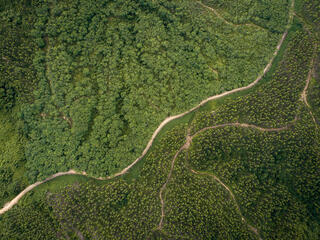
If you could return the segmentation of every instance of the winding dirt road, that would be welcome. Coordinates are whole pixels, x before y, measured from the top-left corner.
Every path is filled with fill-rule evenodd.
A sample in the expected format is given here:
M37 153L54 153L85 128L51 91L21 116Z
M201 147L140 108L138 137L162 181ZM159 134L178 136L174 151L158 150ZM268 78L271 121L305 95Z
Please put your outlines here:
M182 150L189 148L192 142L192 139L201 133L210 129L214 129L221 128L229 126L250 128L255 129L259 131L266 132L277 132L289 129L289 127L293 126L296 122L298 120L298 116L296 116L293 121L290 122L286 125L282 127L276 128L265 128L250 124L242 123L234 122L236 123L228 123L206 127L198 131L191 136L189 134L189 129L187 135L185 144L178 150L173 159L171 163L171 168L166 180L166 181L160 190L159 195L161 206L161 216L158 228L160 230L162 229L165 216L165 209L164 192L171 178L175 163L178 156ZM238 211L241 217L242 221L246 223L249 229L261 240L262 240L259 233L257 229L248 223L242 214L239 206L233 193L228 186L227 186L216 176L210 173L206 173L198 172L192 169L190 169L192 173L196 174L205 175L212 177L228 191L236 205ZM307 101L307 91L309 86L310 80L312 76L315 56L314 56L310 63L310 68L311 68L309 72L306 80L306 84L301 94L301 98L300 99L309 109L311 108ZM310 113L316 125L316 128L318 128L317 124L315 120L311 111L311 109ZM316 44L315 50L317 46Z
M234 93L242 91L247 90L255 86L264 76L270 69L274 60L278 53L288 33L289 26L292 24L293 16L294 0L293 0L289 12L290 12L288 20L288 25L285 31L279 41L272 57L266 66L261 74L250 84L246 86L235 89L213 96L209 97L196 106L189 110L183 113L173 116L166 118L158 127L154 132L151 138L145 148L140 157L139 157L133 162L128 166L121 171L111 176L105 177L94 178L100 180L105 180L113 178L119 176L123 175L139 161L144 157L152 145L153 141L165 125L174 120L182 117L190 113L199 108L208 102L214 100L221 98ZM67 172L60 172L53 175L49 177L42 181L37 182L29 186L20 193L12 200L4 205L4 206L0 211L0 215L11 209L23 196L36 187L41 184L51 180L57 177L65 175L88 175L83 172L78 172L71 170Z
M131 164L120 172L112 176L108 177L108 179L124 174L142 158L145 156L152 144L155 138L165 125L174 120L182 117L190 113L199 108L208 102L214 100L221 98L234 93L250 89L258 83L270 69L274 60L274 59L277 55L288 33L288 29L287 29L282 36L271 59L264 69L262 74L259 75L255 80L255 81L248 85L244 87L242 87L228 91L225 92L214 96L212 96L204 100L199 104L191 109L183 113L173 116L166 118L158 127L154 132L152 136L142 154L139 158L138 158Z
M289 127L293 126L296 122L298 120L298 116L296 115L293 121L290 122L286 125L282 127L276 128L265 128L257 126L252 124L240 123L237 122L233 123L228 123L206 127L198 131L191 136L189 135L190 131L188 129L188 133L186 137L186 141L184 145L178 150L173 159L171 163L171 168L166 181L160 190L159 195L161 206L161 216L159 224L157 229L161 230L163 225L163 221L165 216L165 211L164 192L171 178L175 163L176 159L182 150L189 148L192 142L192 139L201 133L210 129L214 129L221 128L229 126L249 128L255 129L259 131L266 132L277 132L289 129ZM196 174L207 175L213 177L217 181L229 192L235 203L243 221L245 222L251 231L255 233L260 240L262 240L259 234L257 229L251 225L247 223L246 219L243 217L242 213L233 193L219 178L212 174L208 173L201 173L191 169L191 173L192 172ZM307 92L312 75L315 57L313 57L310 63L310 68L311 68L309 72L306 80L306 84L301 94L300 100L304 102L306 106L310 109L310 105L308 104L307 99ZM315 120L311 111L311 109L310 113L316 125L316 128L318 128L317 124ZM317 46L316 44L315 50Z
M77 172L73 170L69 170L68 172L60 172L53 175L49 177L42 181L39 181L31 185L30 185L20 193L12 200L10 202L6 203L2 209L0 209L0 215L4 213L10 209L16 204L18 203L18 202L25 194L33 189L39 185L49 181L57 177L65 175L73 175L77 174L82 175L81 173L77 173Z

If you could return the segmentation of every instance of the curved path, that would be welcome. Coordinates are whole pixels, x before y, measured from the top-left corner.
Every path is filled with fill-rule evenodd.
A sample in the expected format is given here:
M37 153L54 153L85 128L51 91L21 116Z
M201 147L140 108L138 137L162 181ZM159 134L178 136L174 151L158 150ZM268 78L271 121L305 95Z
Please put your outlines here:
M297 119L297 115L294 120L289 124L285 126L278 128L265 128L250 124L242 123L234 122L236 123L227 123L213 126L207 127L204 128L195 133L194 135L190 137L191 139L202 132L210 129L223 128L221 127L232 126L239 127L252 128L260 131L267 132L273 132L282 131L287 129L296 122L298 118Z
M307 79L305 88L304 89L301 95L301 101L303 101L305 105L306 105L309 110L309 112L316 127L318 130L318 125L316 120L312 112L312 108L308 102L307 97L307 93L311 78L312 78L314 71L315 62L318 45L316 43L315 46L313 54L313 58L310 64L310 68ZM310 34L311 34L309 30L308 32Z
M282 127L276 128L264 128L256 125L236 122L234 123L228 123L211 126L201 129L195 133L191 137L189 134L189 129L187 135L185 144L178 150L173 159L171 163L171 168L167 177L166 181L160 190L159 195L161 206L161 216L159 224L157 229L161 230L163 226L163 222L165 215L165 211L164 192L171 178L173 172L174 166L176 159L182 150L189 148L192 142L192 139L201 133L210 129L214 129L221 128L229 126L238 127L250 128L255 129L259 131L266 132L276 132L283 131L288 129L295 124L298 119L298 115L296 115L293 121L290 122L286 125ZM248 223L244 217L243 217L242 213L233 193L219 178L212 174L208 173L202 173L191 169L191 173L192 172L196 174L211 176L218 182L229 192L237 207L237 209L240 214L242 221L246 223L249 229L261 240L262 240L257 229ZM306 80L306 84L301 94L300 100L304 102L306 106L310 108L310 107L307 101L306 94L309 84L313 69L314 61L313 57L310 64L311 69ZM310 112L313 117L312 112ZM315 121L314 117L313 120Z
M165 125L174 120L182 117L190 113L199 108L211 100L215 100L234 93L250 89L258 83L270 69L274 60L278 53L288 33L289 26L292 24L293 16L294 0L293 0L290 8L290 12L288 22L288 26L277 44L276 49L272 57L266 66L261 74L256 78L254 82L246 86L235 89L213 96L209 97L196 106L189 110L183 113L173 116L166 118L158 127L154 132L152 136L140 157L139 157L133 162L128 166L121 171L113 175L103 178L104 177L94 178L100 180L105 180L113 178L119 176L123 175L139 161L144 157L152 145L155 138ZM29 186L25 189L12 200L4 205L4 206L0 211L0 215L11 209L24 195L39 185L46 182L51 180L59 176L76 174L77 175L88 175L84 172L78 172L71 170L67 172L60 172L53 175L40 182L37 182Z
M82 174L77 172L73 170L69 170L68 172L60 172L53 175L49 177L42 181L39 181L31 185L30 185L20 193L12 200L10 202L6 203L2 209L0 209L0 215L12 208L15 204L17 204L20 199L28 192L39 185L51 180L57 177L65 175L69 175Z
M176 152L171 163L171 167L166 181L161 188L159 194L161 205L161 217L158 226L158 230L161 230L163 226L163 222L165 215L165 205L164 198L163 194L171 178L173 172L176 159L182 150L188 149L191 145L192 139L201 133L210 129L224 128L230 126L248 128L256 129L256 130L264 132L277 132L281 131L286 130L291 126L297 121L298 117L296 116L294 120L286 125L282 127L278 128L265 128L250 124L242 123L234 122L236 123L229 123L221 124L203 128L195 133L191 137L189 134L189 130L186 137L186 141L184 145ZM237 203L234 195L228 187L219 179L215 176L210 174L204 174L209 175L213 177L217 181L225 188L226 188L231 195L233 199L236 203L236 205L241 216L243 221L246 222L248 227L261 239L256 228L248 224L243 216ZM194 173L199 174L203 173L198 173L194 170L190 170Z
M258 230L254 227L252 225L248 224L246 220L242 214L242 213L239 206L233 193L228 186L225 185L218 177L214 175L209 173L199 172L196 171L192 169L190 169L191 172L198 175L203 175L211 177L221 185L228 191L234 202L243 222L247 224L248 228L260 239L258 240L262 240L262 239L259 234Z
M214 96L212 96L204 100L199 104L191 109L183 113L173 116L166 118L158 127L154 132L152 136L142 154L139 158L138 158L131 164L120 172L114 175L107 178L108 179L121 175L125 174L131 167L137 163L140 159L144 157L152 145L153 142L156 137L163 127L170 122L174 120L182 117L190 113L199 108L205 104L210 101L215 100L234 93L250 89L251 88L257 84L265 75L270 69L274 60L278 53L288 33L288 28L283 34L280 40L272 57L269 62L266 66L263 71L255 80L255 81L248 85L244 87L242 87L228 91L225 92Z
M312 112L312 109L307 100L307 92L310 81L312 77L313 71L313 69L314 59L311 64L311 68L308 75L307 82L307 83L301 95L301 101L303 101L305 105L306 105L309 110L309 112L311 116L316 128L318 129L318 125L316 120Z
M159 196L161 204L161 216L160 221L158 226L158 230L161 230L163 225L163 221L165 216L165 204L163 196L163 193L166 188L166 187L170 180L173 172L174 166L176 159L180 153L183 149L186 149L186 144L182 146L175 155L171 163L171 166L170 171L168 175L167 179L163 186L161 188L159 194Z

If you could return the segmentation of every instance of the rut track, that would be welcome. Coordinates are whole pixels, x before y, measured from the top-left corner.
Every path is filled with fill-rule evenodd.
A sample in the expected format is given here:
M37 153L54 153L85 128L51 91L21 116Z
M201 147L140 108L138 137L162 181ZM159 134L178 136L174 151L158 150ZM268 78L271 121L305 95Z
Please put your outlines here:
M238 88L216 95L209 97L201 102L196 106L187 111L180 114L174 116L168 117L162 122L154 132L151 138L147 144L140 157L139 157L133 162L128 166L121 171L113 175L106 177L91 177L98 180L107 180L119 176L126 174L132 167L144 157L152 145L154 140L159 133L165 125L174 120L182 117L196 110L208 102L214 100L227 96L234 93L239 92L250 89L256 85L265 75L270 69L276 56L277 56L282 45L284 41L288 34L289 27L292 23L293 18L294 0L293 0L289 12L288 25L285 31L279 41L273 54L273 55L266 66L263 71L253 82L246 86ZM83 175L87 176L86 172L77 172L71 169L67 172L59 172L43 180L30 185L26 188L20 193L12 200L6 203L2 209L0 209L0 215L11 209L15 205L16 205L23 196L36 187L57 177L67 175Z

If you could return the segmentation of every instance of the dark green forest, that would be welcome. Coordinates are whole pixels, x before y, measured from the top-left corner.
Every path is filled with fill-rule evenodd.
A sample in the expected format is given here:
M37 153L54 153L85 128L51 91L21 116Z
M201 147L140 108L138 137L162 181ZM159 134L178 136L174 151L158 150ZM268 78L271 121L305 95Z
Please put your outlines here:
M287 21L288 15L288 4L285 0L269 18L269 22L278 26L278 31L267 24L256 25L227 25L204 7L193 1L26 1L14 7L2 11L3 26L1 31L10 34L1 34L7 40L2 42L4 48L14 52L2 52L2 63L11 78L19 79L19 75L29 75L30 79L15 83L6 77L3 89L6 108L12 108L15 101L19 106L18 118L24 123L21 130L26 139L25 152L27 174L30 181L41 179L58 171L64 171L70 168L83 170L94 176L110 175L127 165L140 155L152 133L164 118L184 111L196 105L204 98L235 88L246 85L255 79L270 59ZM19 61L16 54L26 62L27 69L19 70L18 66L9 63L14 60ZM30 95L30 102L14 100L28 90L24 95ZM19 24L25 36L16 36L15 24ZM10 40L27 41L15 44ZM21 85L30 87L20 91ZM6 31L5 27L15 29ZM10 70L7 65L15 69Z
M144 158L123 176L101 181L86 176L62 176L45 183L30 192L12 209L0 216L0 239L283 239L320 239L320 233L320 16L320 5L317 0L296 0L293 11L293 22L288 24L291 2L287 0L262 1L258 0L239 1L225 0L182 1L146 0L112 1L57 1L53 0L33 1L12 1L0 0L0 197L0 206L10 200L27 186L60 171L76 170L86 172L89 176L104 177L119 171L139 157L155 129L166 117L186 111L206 98L253 82L269 62L284 31L288 28L288 34L270 70L257 85L250 89L210 102L180 119L174 121L161 132Z

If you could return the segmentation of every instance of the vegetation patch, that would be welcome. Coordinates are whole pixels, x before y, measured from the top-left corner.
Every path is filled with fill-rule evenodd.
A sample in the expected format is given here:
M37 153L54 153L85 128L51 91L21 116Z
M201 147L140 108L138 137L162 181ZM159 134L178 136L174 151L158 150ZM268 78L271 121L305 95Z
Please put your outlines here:
M312 112L317 108L315 103L309 107L303 97L310 71L315 61L316 37L303 28L297 28L292 34L283 55L272 76L247 94L237 96L215 105L215 109L204 108L188 116L176 125L169 128L158 137L157 141L142 161L127 175L107 181L85 181L74 179L63 188L58 187L59 177L48 183L37 193L37 187L14 208L0 216L0 239L40 239L41 234L57 239L75 238L94 239L266 239L318 239L320 231L319 207L320 161L320 135L318 122L313 121ZM317 78L313 78L311 85L317 82ZM25 219L25 224L15 225ZM308 96L318 97L310 93Z
M207 97L249 84L254 81L269 61L288 21L289 3L285 1L277 2L277 8L270 8L275 2L265 3L257 2L245 20L234 21L235 24L228 24L196 1L106 1L23 1L18 4L2 4L1 13L5 24L1 31L11 33L2 35L4 47L2 61L4 72L10 72L10 77L4 76L5 84L0 85L0 95L4 96L2 105L9 109L15 101L19 106L20 116L23 121L23 134L27 140L24 150L26 160L25 169L29 181L42 180L56 172L74 169L99 177L112 175L132 162L140 155L157 126L168 116L183 112L193 107ZM15 55L16 63L10 63L10 43L15 41L21 53ZM254 21L264 18L263 14L255 11L260 8L273 12L259 26ZM222 15L231 13L232 6L225 5L218 8ZM15 79L19 84L12 86L10 79ZM242 15L247 9L244 5L238 16ZM12 14L19 9L22 16Z

